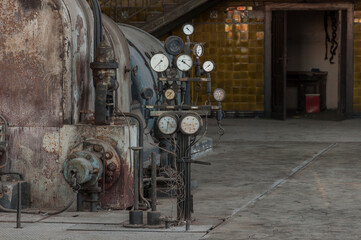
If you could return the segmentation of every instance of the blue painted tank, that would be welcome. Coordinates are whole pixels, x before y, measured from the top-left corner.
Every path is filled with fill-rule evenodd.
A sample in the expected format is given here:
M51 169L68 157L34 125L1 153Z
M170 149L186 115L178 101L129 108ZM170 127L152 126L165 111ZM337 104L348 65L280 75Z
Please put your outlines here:
M148 33L138 28L129 25L123 24L119 24L119 27L127 39L130 51L130 60L132 71L131 70L132 88L132 94L133 100L138 100L142 107L145 103L145 100L141 96L141 92L143 88L150 88L154 90L157 85L157 73L151 69L150 62L151 57L156 53L162 52L167 55L170 61L172 61L172 56L167 53L164 48L164 44L156 38ZM149 104L155 104L156 100L156 95L154 91L154 97L150 100Z

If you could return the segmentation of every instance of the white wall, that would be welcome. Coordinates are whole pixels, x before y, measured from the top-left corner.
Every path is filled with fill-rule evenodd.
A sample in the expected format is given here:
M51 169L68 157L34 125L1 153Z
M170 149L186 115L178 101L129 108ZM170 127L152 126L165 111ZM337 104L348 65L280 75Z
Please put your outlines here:
M328 109L337 109L338 87L338 70L339 72L338 58L339 48L337 49L337 53L334 58L335 64L331 64L327 61L324 60L325 54L325 42L324 19L324 11L288 11L288 23L287 28L288 46L288 71L309 71L313 68L317 68L321 71L328 71L327 84L327 93L326 104ZM294 107L295 102L295 98L297 98L295 89L288 89L287 93L288 107ZM329 33L332 37L331 24L329 19ZM339 41L339 32L338 37L337 41ZM330 53L327 54L330 58ZM331 45L329 42L329 48Z

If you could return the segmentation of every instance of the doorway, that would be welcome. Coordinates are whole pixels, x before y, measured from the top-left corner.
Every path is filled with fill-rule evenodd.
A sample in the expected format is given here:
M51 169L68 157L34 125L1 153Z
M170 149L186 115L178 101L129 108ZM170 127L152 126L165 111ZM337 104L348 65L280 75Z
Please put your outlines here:
M328 117L342 119L352 115L353 75L353 36L352 21L353 17L352 4L270 4L266 6L265 55L265 115L272 118L285 120L288 115L303 113L310 106L315 105L322 111L329 110L333 115L322 115ZM326 61L325 57L326 49L325 42L325 12L333 17L334 22L326 21L327 25L331 25L328 32L337 36L332 39L338 46L333 55L328 52ZM336 44L328 43L328 50ZM313 98L317 99L316 103L308 100ZM336 25L338 29L331 29Z

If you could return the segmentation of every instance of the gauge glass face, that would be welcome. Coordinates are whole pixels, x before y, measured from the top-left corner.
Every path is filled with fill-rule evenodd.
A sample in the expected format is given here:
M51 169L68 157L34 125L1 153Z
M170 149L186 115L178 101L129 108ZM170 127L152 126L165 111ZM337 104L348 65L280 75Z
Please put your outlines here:
M160 131L164 134L169 135L175 133L175 132L177 129L178 125L177 123L177 119L173 116L165 115L167 116L161 116L158 121L158 127Z
M201 120L197 117L193 115L188 115L184 117L181 122L181 126L180 126L182 131L186 134L190 135L194 134L198 132L201 126Z
M176 36L169 36L165 41L165 48L168 53L172 55L177 55L181 53L184 47L184 43L182 39L180 37Z
M172 89L167 89L165 92L165 98L168 100L173 100L175 97L175 91Z
M204 49L202 45L200 44L196 44L194 47L193 51L194 55L198 56L196 57L201 57L204 53Z
M203 64L203 70L206 72L212 72L214 70L215 66L215 64L211 61L205 61Z
M194 30L194 26L190 24L185 24L183 27L183 32L185 35L189 35L188 36L193 34Z
M188 55L183 54L181 55L177 58L177 62L176 63L179 70L184 71L188 71L192 68L193 62L192 58Z
M214 90L213 95L214 99L219 102L223 101L225 98L225 93L224 89L220 88L218 88Z
M151 59L151 66L154 71L158 72L162 72L166 71L166 70L169 66L169 60L167 56L161 53L157 53L159 54L155 54Z

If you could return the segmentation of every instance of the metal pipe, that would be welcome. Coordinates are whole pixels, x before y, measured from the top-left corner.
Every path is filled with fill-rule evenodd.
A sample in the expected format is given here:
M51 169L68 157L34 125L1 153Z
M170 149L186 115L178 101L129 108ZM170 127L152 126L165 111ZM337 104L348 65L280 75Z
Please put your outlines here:
M90 206L91 204L90 212L96 212L97 210L98 197L98 193L96 193L92 192L91 195L91 201Z
M136 161L136 155L140 156L139 152L135 151L134 152L134 210L137 211L139 210L139 176L139 170L138 172L139 166L139 161Z
M102 15L100 6L98 0L91 0L93 10L94 20L94 33L95 31L94 38L94 51L95 51L102 41L103 37L102 30Z
M156 205L157 199L157 181L156 170L157 166L156 161L156 153L152 151L151 156L152 172L151 177L152 195L151 197L152 201L152 211L157 211L157 203Z
M17 212L17 216L16 220L17 224L16 223L16 228L21 228L21 184L22 183L18 182L18 191Z

